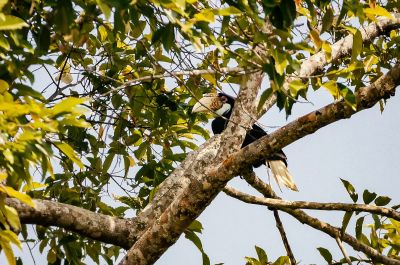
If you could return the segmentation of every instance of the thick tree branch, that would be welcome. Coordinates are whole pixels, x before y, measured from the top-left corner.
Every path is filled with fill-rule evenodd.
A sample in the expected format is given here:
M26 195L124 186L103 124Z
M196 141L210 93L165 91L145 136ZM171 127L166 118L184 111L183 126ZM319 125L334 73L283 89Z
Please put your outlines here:
M34 200L36 207L34 208L20 202L19 200L11 198L6 198L6 204L16 209L22 223L27 224L36 224L44 226L57 226L90 238L122 247L128 249L133 243L128 240L131 228L131 224L129 220L122 219L98 213L93 212L71 205L55 202L43 200Z
M349 245L356 251L360 251L371 257L374 261L382 263L388 265L400 265L400 260L393 259L381 254L376 250L358 241L357 239L346 233L342 234L341 229L337 228L316 218L310 216L303 211L298 209L281 209L292 216L302 223L308 225L329 235L335 239L338 237L340 238ZM246 181L258 191L266 197L277 199L281 199L274 192L269 185L265 183L256 176L254 172L250 171L245 171L243 175Z
M176 241L186 228L206 207L214 198L223 187L226 181L222 182L204 178L204 168L206 165L202 159L195 165L189 165L190 167L185 170L189 177L184 179L190 180L189 185L180 193L176 194L175 201L168 200L168 204L160 205L161 209L165 209L159 216L152 214L153 220L146 219L152 223L135 243L121 262L121 264L153 264L165 251L170 246L176 242ZM241 148L239 143L243 142L246 131L244 128L250 127L255 120L254 117L256 110L255 99L254 95L257 94L263 77L261 71L248 75L242 85L233 110L231 120L227 127L221 135L221 140L219 146L214 146L214 151L205 158L213 164L222 160L227 154L231 154ZM202 189L206 191L195 195L190 191ZM192 204L191 202L195 197L196 203ZM164 201L160 198L159 202Z
M297 73L298 78L296 77L286 77L283 87L287 91L289 83L297 79L298 80L311 76L322 71L324 67L330 63L335 62L351 53L353 42L353 34L349 34L344 38L331 45L331 59L329 62L324 51L318 52L302 62L300 69ZM400 14L394 14L395 19L391 19L384 17L379 17L377 22L371 24L364 28L360 28L364 44L372 42L377 36L385 34L392 30L400 27ZM259 118L266 113L276 102L276 95L272 95L265 103L259 114Z
M263 205L281 210L286 209L310 209L315 210L334 211L349 211L347 212L356 211L374 213L379 215L388 217L400 221L400 212L390 208L376 206L374 205L359 204L345 203L324 203L320 202L298 201L289 201L278 199L267 198L263 198L247 194L235 189L231 187L225 187L223 191L228 195L235 198L247 203L254 204Z

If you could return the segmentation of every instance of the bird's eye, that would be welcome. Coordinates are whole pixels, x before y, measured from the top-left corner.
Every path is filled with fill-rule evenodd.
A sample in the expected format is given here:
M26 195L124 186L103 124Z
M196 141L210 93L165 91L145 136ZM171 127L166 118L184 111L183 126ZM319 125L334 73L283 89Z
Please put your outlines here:
M226 103L227 103L228 100L226 96L221 96L221 102Z

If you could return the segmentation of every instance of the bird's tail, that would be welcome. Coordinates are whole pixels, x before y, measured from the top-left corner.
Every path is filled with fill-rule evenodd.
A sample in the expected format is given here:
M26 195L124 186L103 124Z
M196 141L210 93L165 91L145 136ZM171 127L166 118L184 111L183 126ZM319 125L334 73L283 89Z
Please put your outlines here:
M294 191L298 191L298 190L294 182L292 177L289 172L288 169L283 161L279 160L268 160L268 164L275 179L280 189L280 183L283 183L285 186Z

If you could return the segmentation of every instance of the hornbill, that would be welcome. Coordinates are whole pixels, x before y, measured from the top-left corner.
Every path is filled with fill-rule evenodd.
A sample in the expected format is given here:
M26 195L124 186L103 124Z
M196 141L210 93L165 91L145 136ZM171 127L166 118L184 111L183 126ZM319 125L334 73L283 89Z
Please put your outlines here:
M196 103L193 107L192 112L214 112L217 116L211 123L212 130L214 134L220 134L226 128L234 106L235 100L233 97L223 93L219 93L216 95L207 94ZM258 167L264 164L268 165L279 187L281 182L282 183L289 188L297 192L298 190L287 168L287 160L286 156L282 150L280 150L270 156L268 160L263 159L253 163L253 167ZM241 147L242 148L246 146L267 134L264 130L255 124L254 123L251 130L247 131L245 138Z

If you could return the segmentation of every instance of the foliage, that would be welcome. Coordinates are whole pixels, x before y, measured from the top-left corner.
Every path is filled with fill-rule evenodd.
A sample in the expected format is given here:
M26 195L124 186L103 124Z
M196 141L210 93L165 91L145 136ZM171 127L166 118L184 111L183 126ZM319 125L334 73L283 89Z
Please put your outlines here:
M123 217L143 209L151 200L157 187L197 145L197 140L210 138L208 132L199 125L208 119L204 114L191 114L191 107L203 94L239 84L241 80L240 76L223 74L222 68L236 66L249 70L260 69L269 76L270 85L263 90L259 107L273 95L277 95L277 106L289 115L294 104L302 98L306 100L310 87L317 91L321 86L331 93L335 100L344 99L351 107L356 108L354 91L373 82L399 58L399 31L394 30L377 38L370 44L362 44L360 26L376 20L377 16L392 17L389 12L396 11L396 0L380 6L374 1L344 0L342 4L331 1L292 0L270 1L242 1L228 0L217 2L198 0L175 1L167 0L138 1L122 0L67 0L63 1L47 0L0 0L0 180L0 204L2 229L0 233L0 244L10 264L15 264L10 242L20 246L16 233L22 228L14 209L4 204L5 194L32 205L32 198L50 199L114 216ZM46 228L37 226L41 252L46 249L49 265L64 261L81 264L86 252L95 263L100 263L100 256L110 265L118 257L119 248L101 244L57 228ZM352 54L339 61L331 62L319 75L291 82L287 91L283 86L285 78L294 75L306 55L324 51L327 60L331 61L331 45L348 34L354 34ZM379 222L370 229L381 229L387 236L369 243L375 248L392 246L398 239L398 223ZM389 199L365 191L364 202L385 205ZM208 259L195 232L188 229L186 236L195 243L203 255L203 261ZM257 247L258 259L248 258L249 264L263 264L268 260ZM195 75L179 73L195 69L213 69L214 73ZM260 45L267 55L259 57L252 48ZM350 183L346 186L353 200L358 198ZM266 17L274 27L271 32L264 30ZM109 193L109 188L119 189L118 196ZM23 232L24 240L30 240L29 236ZM86 113L79 105L91 110ZM390 254L399 255L394 249ZM299 27L297 21L305 24Z

